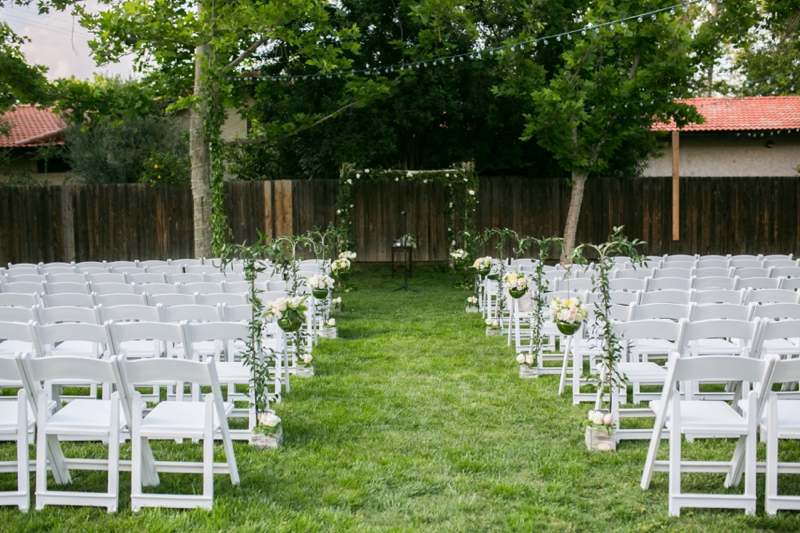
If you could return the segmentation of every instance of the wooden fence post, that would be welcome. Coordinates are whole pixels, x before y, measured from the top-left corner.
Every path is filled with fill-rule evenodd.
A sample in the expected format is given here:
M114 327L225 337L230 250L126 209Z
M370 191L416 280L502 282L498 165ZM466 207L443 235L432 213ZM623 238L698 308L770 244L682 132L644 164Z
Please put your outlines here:
M672 240L676 241L680 240L680 184L679 161L680 156L679 145L679 131L672 131Z
M74 187L70 185L61 185L61 219L62 241L62 257L64 262L69 262L76 261L74 225L73 196Z

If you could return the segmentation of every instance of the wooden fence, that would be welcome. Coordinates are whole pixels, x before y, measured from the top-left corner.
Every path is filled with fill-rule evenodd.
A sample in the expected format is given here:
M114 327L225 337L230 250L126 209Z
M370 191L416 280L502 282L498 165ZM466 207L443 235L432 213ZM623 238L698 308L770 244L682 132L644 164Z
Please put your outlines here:
M671 240L671 214L672 196L670 178L598 179L588 183L578 229L577 241L603 242L613 226L624 225L626 235L647 241L641 252L649 254L680 253L800 253L800 180L792 178L682 178L680 194L681 216L680 241ZM193 253L191 193L188 189L154 188L143 185L104 185L100 186L0 187L0 263L77 260L120 260L191 257ZM391 241L405 233L404 211L409 212L409 227L418 240L417 261L445 261L448 252L444 188L438 184L380 182L357 184L353 211L356 246L360 261L389 261ZM236 242L256 242L258 231L272 236L299 233L336 222L337 180L316 181L227 182L225 207ZM477 228L507 227L527 236L562 235L571 191L563 179L484 178L480 180ZM494 254L490 244L485 252Z

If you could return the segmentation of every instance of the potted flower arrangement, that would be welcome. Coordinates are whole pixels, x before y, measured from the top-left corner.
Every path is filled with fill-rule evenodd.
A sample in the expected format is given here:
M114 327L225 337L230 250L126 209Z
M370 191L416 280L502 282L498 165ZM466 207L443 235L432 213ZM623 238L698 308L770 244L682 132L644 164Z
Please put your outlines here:
M557 327L562 334L567 335L573 335L580 327L582 323L586 318L587 314L585 307L579 298L561 299L555 296L550 303L550 312Z
M279 298L274 302L268 302L267 307L266 316L277 321L280 328L285 332L295 332L299 330L303 324L305 320L304 314L307 309L304 304L306 297L301 297L297 296L292 298Z
M473 264L473 268L476 269L477 273L481 276L485 277L490 273L493 261L491 256L487 256L476 259Z
M260 449L273 449L278 447L282 444L283 438L283 433L281 424L281 420L271 409L259 415L256 426L252 432L250 443Z
M331 300L331 310L334 311L342 311L342 298L340 297L336 297Z
M450 252L450 256L453 262L454 267L458 268L463 266L466 262L468 258L468 253L463 249L459 248L454 250Z
M480 312L478 304L478 298L475 296L471 296L467 298L466 313L476 313Z
M321 300L327 298L330 290L334 289L335 280L329 276L322 274L305 277L305 285L310 288L315 298Z
M323 322L323 326L320 332L320 337L328 339L336 339L338 336L338 330L335 318L329 318L327 321Z
M585 442L588 450L593 451L616 451L616 426L614 422L612 413L601 411L603 410L588 410L588 422L585 429Z
M295 376L301 378L306 378L315 376L315 371L313 365L311 364L313 360L313 356L310 354L303 354L301 358L298 360L295 372Z
M414 235L410 233L407 233L395 241L394 244L395 247L408 247L416 249L417 245Z
M348 292L352 289L348 285L347 287L344 281L351 273L351 262L356 256L355 252L346 251L340 253L338 258L331 263L331 273L337 283L337 290L344 292Z
M524 379L535 378L539 378L539 373L536 364L534 353L529 353L525 354L521 353L517 355L516 359L520 366L519 369L519 377Z
M521 273L514 271L506 274L503 278L503 288L506 289L511 297L516 299L520 298L528 291L529 285L528 279Z
M485 320L486 326L486 336L499 336L503 333L500 327L500 321L497 319L488 318Z

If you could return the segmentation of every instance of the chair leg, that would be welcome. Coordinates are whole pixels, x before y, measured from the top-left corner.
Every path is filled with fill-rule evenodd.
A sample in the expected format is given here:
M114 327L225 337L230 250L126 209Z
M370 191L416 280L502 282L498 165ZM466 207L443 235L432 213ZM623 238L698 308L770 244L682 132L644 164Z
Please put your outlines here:
M213 465L214 463L214 442L213 419L213 400L210 394L206 400L206 421L203 440L204 447L203 456L203 496L213 503L214 489ZM202 506L211 509L211 504Z
M681 444L680 417L680 400L677 395L673 394L673 404L670 432L669 455L669 516L680 516L680 511L681 507L676 498L681 492Z
M572 391L573 401L573 405L577 405L581 402L577 399L580 392L580 382L583 368L583 359L579 349L572 347L573 369L573 374L572 378L573 384Z
M119 414L120 407L119 400L119 392L113 392L111 399L111 410L108 447L108 494L112 498L111 503L106 507L109 513L116 512L118 507L119 483L119 454L120 436L119 429L120 425Z
M770 394L768 410L766 465L765 496L765 510L768 515L776 515L778 508L774 501L778 495L778 453L779 449L778 428L777 403L775 394Z
M18 492L24 498L18 506L19 510L24 513L28 513L30 502L29 458L28 447L28 427L27 414L28 408L25 390L21 389L18 394L17 457Z
M571 337L568 336L566 346L564 350L562 366L560 379L559 386L559 396L563 395L566 384L568 366L569 364L569 355L571 347ZM542 354L539 355L542 357Z

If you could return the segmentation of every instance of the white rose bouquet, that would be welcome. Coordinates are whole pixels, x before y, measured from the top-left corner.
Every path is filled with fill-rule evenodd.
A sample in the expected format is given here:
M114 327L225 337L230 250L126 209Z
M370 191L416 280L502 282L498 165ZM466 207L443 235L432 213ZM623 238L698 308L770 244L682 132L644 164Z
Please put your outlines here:
M500 324L499 320L495 319L487 318L485 321L486 325L491 329L496 330L500 329Z
M520 298L528 291L529 285L529 281L524 274L514 271L506 274L503 278L503 288L507 290L512 298Z
M521 353L517 355L516 359L519 364L523 364L531 366L535 363L534 355L530 353L526 354Z
M348 261L352 261L356 259L357 255L356 252L348 251L344 251L339 254L339 259L347 259Z
M601 411L589 410L588 413L588 426L603 430L609 435L611 431L615 426L612 413L605 413Z
M585 307L579 298L561 299L555 296L550 303L550 312L558 328L563 334L568 335L574 334L588 315Z
M326 328L331 328L336 327L336 322L335 318L331 318L329 319L323 323L323 327Z
M256 433L267 435L275 434L279 430L281 422L281 418L277 416L275 412L269 409L268 411L261 413L258 418L258 422L256 426L253 430Z
M304 281L305 285L310 288L315 298L320 299L326 298L328 296L328 292L334 288L335 280L329 276L323 274L307 276Z
M311 364L313 360L313 356L310 354L304 354L298 362L300 366L306 366Z
M462 265L466 261L468 257L468 253L464 250L459 248L451 251L450 255L455 265Z
M478 298L474 296L470 296L467 300L468 304L473 305L477 305L478 303Z
M492 258L493 257L489 256L479 258L474 261L473 266L481 276L485 276L489 274L492 266Z
M351 265L351 261L347 258L341 257L331 262L331 270L334 276L341 276L349 272Z
M307 309L304 304L307 297L301 297L297 296L292 298L279 298L273 302L267 302L265 316L268 320L276 320L281 329L287 332L297 331L301 327L304 320L304 314Z

